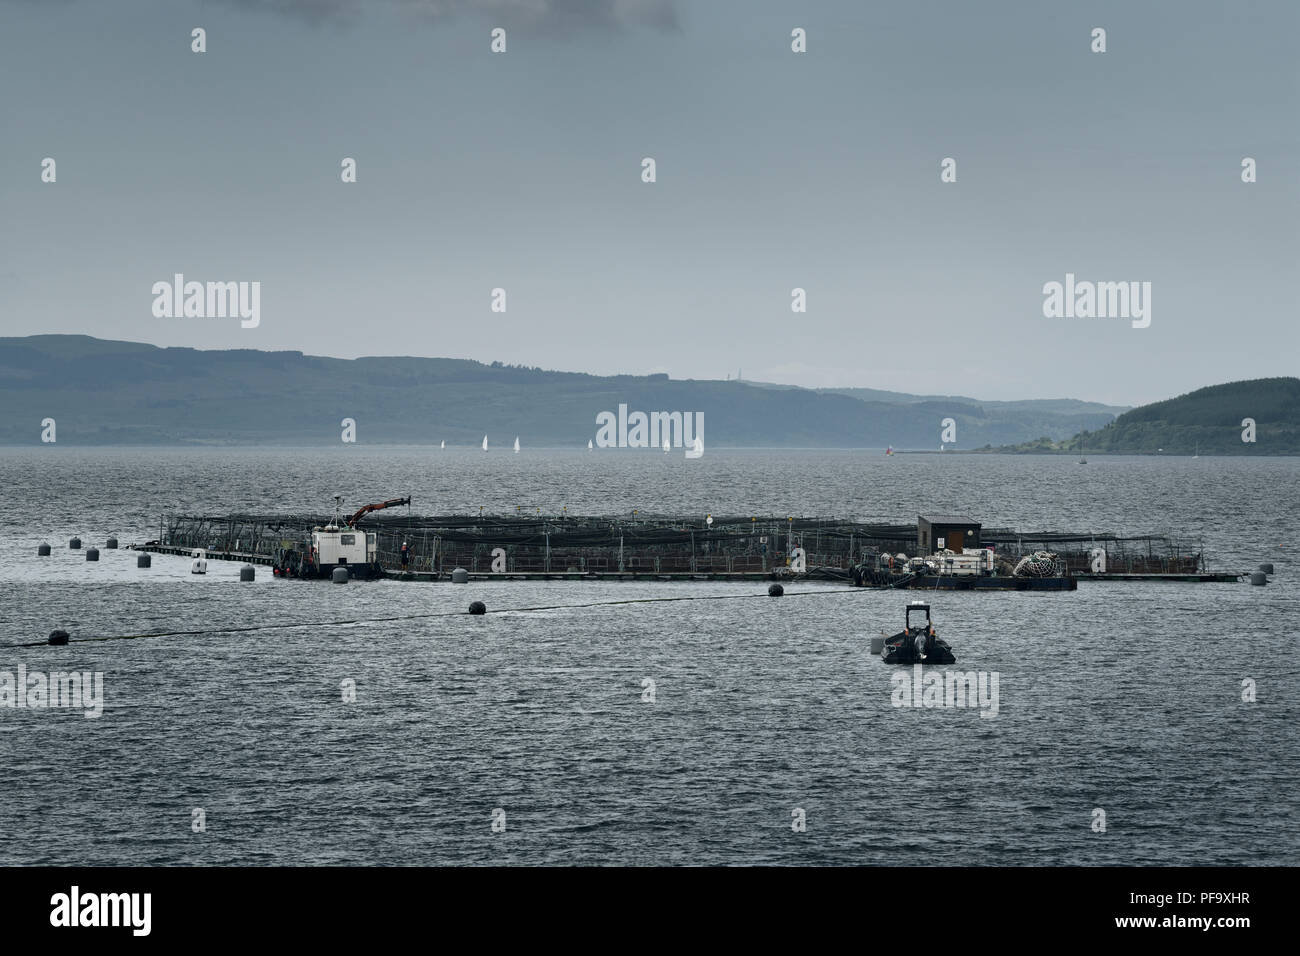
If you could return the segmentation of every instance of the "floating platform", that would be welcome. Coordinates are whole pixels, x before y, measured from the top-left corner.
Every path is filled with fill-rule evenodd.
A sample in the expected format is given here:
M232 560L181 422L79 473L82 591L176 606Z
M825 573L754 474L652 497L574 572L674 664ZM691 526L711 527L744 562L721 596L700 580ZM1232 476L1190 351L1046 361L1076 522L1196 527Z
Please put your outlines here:
M1159 581L1193 583L1239 583L1247 576L1246 572L1237 572L1226 571L1222 572L1176 573L1079 573L1075 575L1079 580L1092 581Z
M1077 590L1077 580L1072 574L1059 577L1021 577L1000 575L978 576L973 575L951 576L935 576L920 575L912 577L905 583L893 586L899 589L940 590L1068 591ZM873 587L869 583L861 587ZM892 586L884 585L886 589Z
M854 581L854 569L882 556L929 553L925 547L938 532L926 518L911 524L892 524L832 517L729 516L640 514L609 516L544 515L529 507L514 515L409 515L388 510L354 517L356 530L374 538L375 560L389 577L412 581L449 581L452 569L463 568L474 580L713 580L717 581L814 580L875 587L945 590L1075 590L1079 581L1239 581L1238 572L1208 572L1199 547L1160 535L1123 536L1098 532L1023 532L974 524L967 541L994 553L989 573L893 575L888 580ZM188 557L201 548L209 559L283 567L287 555L310 548L313 528L330 523L328 514L163 516L157 538L133 548ZM1050 577L1023 577L1012 573L1021 557L1046 550L1060 556L1060 572ZM1095 573L1097 555L1103 551L1105 572Z
M274 559L266 555L244 552L209 550L205 549L205 557L209 560L236 561L260 565L274 565ZM127 545L127 549L158 554L184 557L188 558L193 557L195 549L168 545L161 545L155 542L150 542L143 544L133 544Z

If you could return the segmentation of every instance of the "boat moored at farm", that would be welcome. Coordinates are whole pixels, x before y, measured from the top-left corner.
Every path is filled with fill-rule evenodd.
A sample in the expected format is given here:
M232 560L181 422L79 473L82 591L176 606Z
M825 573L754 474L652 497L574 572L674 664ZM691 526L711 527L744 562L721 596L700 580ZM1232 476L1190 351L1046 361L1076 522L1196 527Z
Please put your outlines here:
M348 578L369 579L384 577L384 571L378 560L378 537L376 533L359 530L355 526L362 516L373 511L411 502L408 497L365 506L344 522L340 520L341 496L335 496L336 504L335 515L327 525L312 527L309 542L305 545L282 547L277 555L273 573L277 576L305 578L331 578L336 568L345 568Z

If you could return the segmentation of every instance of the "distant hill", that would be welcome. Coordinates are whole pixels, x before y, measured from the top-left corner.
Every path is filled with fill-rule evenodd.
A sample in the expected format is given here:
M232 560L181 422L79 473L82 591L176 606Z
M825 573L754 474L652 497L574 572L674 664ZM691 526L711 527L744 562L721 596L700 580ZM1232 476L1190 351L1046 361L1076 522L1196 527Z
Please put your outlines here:
M986 409L1060 413L1064 415L1085 415L1104 418L1107 422L1130 408L1130 406L1118 406L1072 399L1035 399L1008 401L993 401L953 395L925 395L858 387L811 389L820 393L845 395L867 401L894 404L909 404L947 402L980 406ZM797 389L803 387L745 380L745 384L759 387L779 389Z
M908 404L927 402L952 402L977 405L990 409L1059 413L1065 415L1085 415L1102 416L1110 420L1128 410L1130 406L1116 406L1073 399L1037 399L1010 401L988 401L963 396L939 395L919 395L866 388L829 388L816 390L825 393L842 394L868 401Z
M331 443L339 441L342 418L356 419L358 442L470 444L488 434L493 443L509 444L517 434L525 445L580 445L596 435L596 414L627 404L630 411L704 412L706 446L938 448L942 419L952 416L959 427L955 449L1022 442L1043 434L1060 441L1083 427L1099 428L1112 418L1106 407L1070 400L1012 403L890 394L889 401L846 393L713 380L674 380L665 376L600 376L446 358L372 357L350 360L311 356L295 351L201 350L102 340L86 336L41 335L0 340L0 444L39 444L42 419L55 418L60 444Z
M1132 409L1098 430L1086 430L1065 440L1054 440L1046 436L1010 447L986 450L1023 453L1109 453L1187 455L1289 455L1300 454L1300 378L1283 377L1234 382L1203 388L1181 396ZM1255 421L1255 441L1251 443L1242 440L1245 418Z
M920 396L862 388L818 390L828 393L845 395L865 401L904 404L945 417L951 417L958 423L958 437L1018 434L1024 436L1061 438L1085 430L1103 428L1128 408L1070 399L1046 399L1011 401L985 401L959 396ZM958 443L957 448L971 448L969 443ZM1012 442L1016 439L1002 439L1003 442Z

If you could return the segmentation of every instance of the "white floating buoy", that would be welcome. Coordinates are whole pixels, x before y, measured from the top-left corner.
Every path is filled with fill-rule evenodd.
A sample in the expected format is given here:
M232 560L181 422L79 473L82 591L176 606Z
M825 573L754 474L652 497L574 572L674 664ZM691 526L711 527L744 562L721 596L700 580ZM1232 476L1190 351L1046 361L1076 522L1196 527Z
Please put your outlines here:
M204 550L198 550L194 552L194 558L191 564L191 574L206 574L207 566L207 562Z
M697 437L694 440L691 448L685 451L685 458L690 459L696 459L701 458L704 452L703 444L701 438Z

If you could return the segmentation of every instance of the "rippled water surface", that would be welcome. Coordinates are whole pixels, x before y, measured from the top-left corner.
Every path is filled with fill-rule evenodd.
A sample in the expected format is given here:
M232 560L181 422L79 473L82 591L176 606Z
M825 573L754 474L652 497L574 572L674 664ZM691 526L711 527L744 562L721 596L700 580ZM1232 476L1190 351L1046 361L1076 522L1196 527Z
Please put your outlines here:
M103 671L104 714L0 707L0 864L493 864L1031 864L1300 863L1297 809L1300 490L1296 459L1046 458L711 450L699 461L648 453L342 447L316 450L70 449L0 449L5 524L0 539L0 671ZM929 593L937 622L965 668L999 675L999 712L893 707L891 669L867 653L870 635L899 626L906 595L799 583L772 600L761 584L630 582L322 583L270 580L238 584L237 565L213 562L206 578L189 575L187 560L160 556L138 571L132 551L103 551L97 565L65 547L74 533L90 544L155 538L161 513L326 510L335 492L355 503L411 494L418 513L497 511L744 513L913 520L919 511L967 512L990 526L1179 534L1202 539L1211 567L1246 570L1270 560L1278 572L1266 588L1241 584L1083 583L1075 593ZM74 633L71 647L20 647L58 626ZM474 598L508 613L462 614ZM203 633L77 642L166 630ZM791 830L794 808L806 812L807 832ZM193 809L205 810L206 832L192 832ZM491 832L494 809L506 811L506 831ZM1257 701L1242 702L1243 679L1255 681ZM1106 811L1106 832L1093 832L1094 809ZM356 681L356 703L342 701L345 680ZM643 679L654 680L654 703L643 701ZM611 603L666 596L699 600Z

